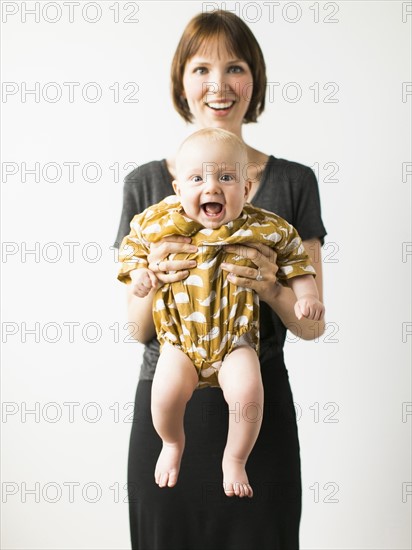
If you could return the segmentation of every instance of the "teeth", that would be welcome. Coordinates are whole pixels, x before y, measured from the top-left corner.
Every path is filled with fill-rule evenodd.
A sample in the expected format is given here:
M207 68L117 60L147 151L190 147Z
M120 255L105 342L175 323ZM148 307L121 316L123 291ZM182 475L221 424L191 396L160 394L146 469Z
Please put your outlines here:
M226 109L232 106L234 102L232 101L229 102L221 103L222 102L218 103L211 102L207 103L208 106L214 109L216 109L221 110Z

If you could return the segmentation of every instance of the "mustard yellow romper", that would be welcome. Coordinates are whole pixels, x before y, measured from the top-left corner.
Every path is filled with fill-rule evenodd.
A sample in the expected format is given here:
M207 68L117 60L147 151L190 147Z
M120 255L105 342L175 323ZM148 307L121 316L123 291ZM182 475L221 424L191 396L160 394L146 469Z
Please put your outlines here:
M163 285L155 294L153 305L153 316L158 339L161 346L166 342L173 344L189 356L198 372L199 378L198 387L219 386L217 373L225 356L238 345L246 343L259 352L259 296L250 289L236 286L227 279L228 273L221 269L220 264L225 262L256 267L251 261L236 254L225 252L224 245L233 244L264 243L277 252L278 280L287 287L287 279L301 275L315 275L315 271L294 227L280 217L268 211L246 204L239 218L213 230L206 228L186 216L177 196L172 195L134 217L130 224L131 232L122 241L119 253L121 265L117 279L126 283L131 283L130 272L135 269L148 266L147 257L151 244L171 235L182 235L191 237L192 243L198 247L198 252L171 254L168 259L180 260L193 259L197 260L197 267L190 270L190 274L185 280Z

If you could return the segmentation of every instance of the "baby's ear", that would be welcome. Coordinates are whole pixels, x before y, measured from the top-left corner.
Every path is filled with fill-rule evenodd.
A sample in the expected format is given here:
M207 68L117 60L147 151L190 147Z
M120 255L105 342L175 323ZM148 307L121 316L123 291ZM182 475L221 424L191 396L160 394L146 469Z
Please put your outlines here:
M173 180L172 183L172 185L176 195L179 196L180 196L180 189L179 182L177 180Z
M245 183L245 199L247 199L251 190L252 186L252 181L250 179L246 179L244 183Z

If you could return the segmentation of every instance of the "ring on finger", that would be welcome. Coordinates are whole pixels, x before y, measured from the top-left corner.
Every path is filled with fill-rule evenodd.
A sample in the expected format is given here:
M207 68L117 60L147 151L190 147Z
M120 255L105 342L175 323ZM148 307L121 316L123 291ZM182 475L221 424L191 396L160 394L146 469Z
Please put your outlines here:
M261 274L260 268L258 268L256 277L256 281L261 281L263 280L263 276Z

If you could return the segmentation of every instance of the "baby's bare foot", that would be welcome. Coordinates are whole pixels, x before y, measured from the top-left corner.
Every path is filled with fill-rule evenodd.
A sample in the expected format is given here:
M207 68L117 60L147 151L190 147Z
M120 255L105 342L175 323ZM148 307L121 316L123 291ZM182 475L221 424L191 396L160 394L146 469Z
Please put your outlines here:
M245 469L245 462L237 459L224 456L222 463L223 475L223 488L226 495L230 497L234 496L243 497L253 497L253 491L248 481L248 478Z
M184 441L181 443L172 444L163 442L163 446L156 464L155 471L155 480L159 487L172 487L176 484L180 468L180 463L184 448Z

